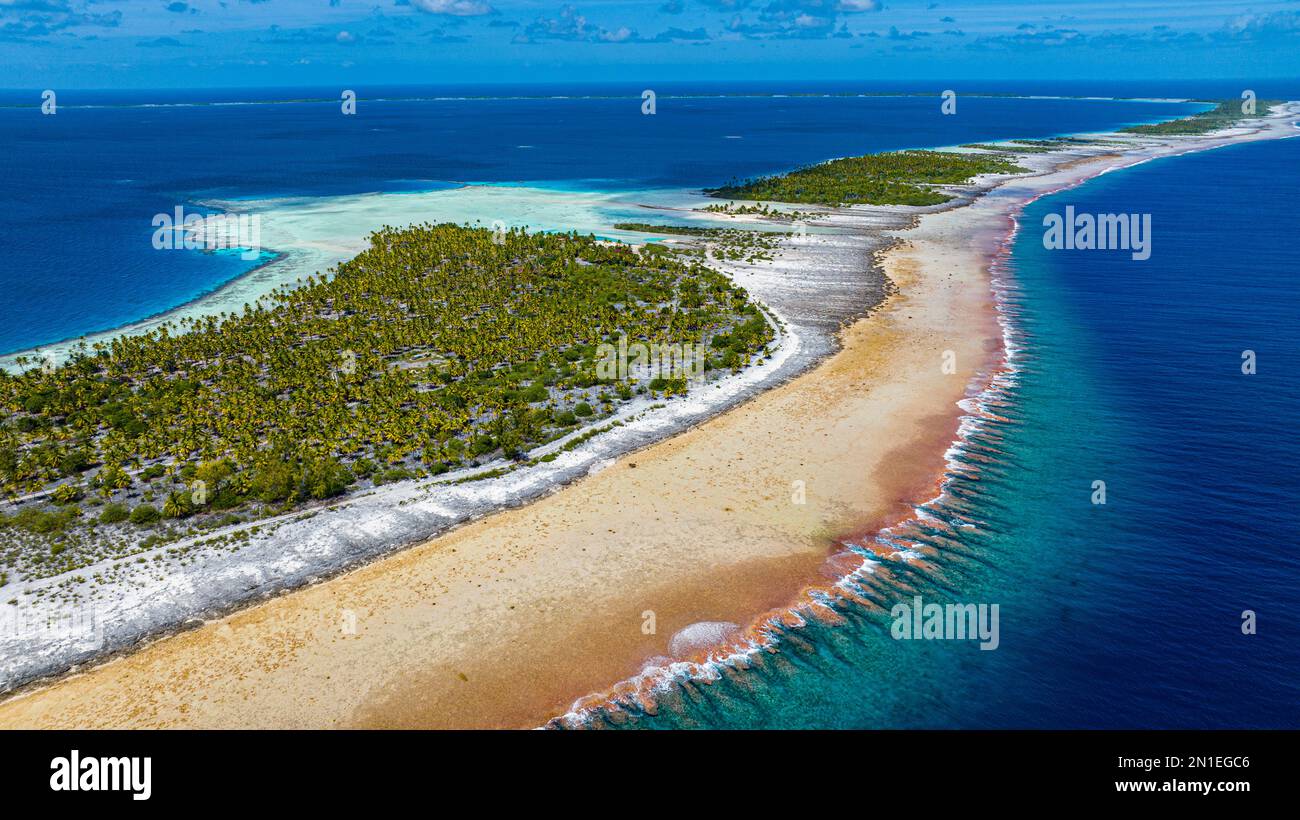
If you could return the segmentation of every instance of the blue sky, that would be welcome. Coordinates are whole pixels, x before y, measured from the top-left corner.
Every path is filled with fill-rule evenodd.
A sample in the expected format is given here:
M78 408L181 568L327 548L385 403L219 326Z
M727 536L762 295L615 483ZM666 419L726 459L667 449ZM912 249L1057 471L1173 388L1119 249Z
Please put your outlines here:
M945 81L1013 78L1130 80L1200 78L1300 77L1300 1L1271 2L1172 0L1125 2L942 0L666 0L564 3L542 0L0 0L0 86L98 88L558 82L590 81L777 80Z

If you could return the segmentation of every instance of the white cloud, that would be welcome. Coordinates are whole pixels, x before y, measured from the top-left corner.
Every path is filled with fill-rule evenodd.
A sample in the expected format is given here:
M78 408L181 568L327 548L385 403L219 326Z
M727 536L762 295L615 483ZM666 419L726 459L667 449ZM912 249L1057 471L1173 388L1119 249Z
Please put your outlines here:
M432 14L458 16L479 16L491 14L495 12L492 6L481 0L410 0L412 6L418 9Z
M883 6L878 0L841 0L837 5L838 10L845 12L872 12L881 10Z

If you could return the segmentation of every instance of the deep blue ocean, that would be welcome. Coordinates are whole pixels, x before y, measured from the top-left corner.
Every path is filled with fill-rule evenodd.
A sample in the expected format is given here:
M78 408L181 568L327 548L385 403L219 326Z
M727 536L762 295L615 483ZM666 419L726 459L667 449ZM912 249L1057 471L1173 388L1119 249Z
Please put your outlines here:
M656 715L621 711L602 721L639 727L1300 727L1300 474L1291 460L1300 446L1300 323L1299 236L1300 143L1299 139L1235 147L1148 163L1039 200L1028 207L1006 269L1019 372L998 413L971 441L944 499L930 511L937 521L975 521L974 528L924 526L909 535L938 551L938 574L900 573L863 589L880 607L843 606L844 623L790 630L774 652L709 684L689 682L666 696ZM47 118L15 92L0 93L4 255L0 275L0 352L115 326L177 305L217 287L252 264L232 254L158 253L149 246L153 214L210 197L308 196L437 187L448 182L477 181L613 190L702 186L851 153L1104 129L1181 115L1193 105L960 97L958 117L940 116L937 97L732 97L660 98L656 117L641 116L639 89L617 99L362 99L357 117L340 116L337 103L186 105L193 93L62 93L60 113ZM930 600L999 604L1000 647L981 652L973 642L892 640L888 607L918 592ZM1151 213L1154 252L1143 262L1122 251L1048 251L1042 245L1042 217L1070 205L1082 212ZM1058 93L1192 95L1194 88L1066 89ZM205 92L208 102L254 99L251 92ZM1257 635L1241 634L1244 610L1256 612ZM1257 354L1256 374L1240 371L1245 349ZM1091 503L1096 480L1107 483L1107 504ZM261 100L310 95L263 90Z
M689 682L665 697L656 715L625 711L603 719L614 725L639 727L1220 728L1300 726L1300 504L1300 475L1292 460L1300 444L1300 250L1287 238L1300 235L1294 199L1300 188L1300 139L1232 147L1140 165L1030 203L1006 270L1013 282L1007 304L1021 348L1017 381L995 408L1002 419L978 431L953 472L947 499L930 510L940 523L977 522L973 530L932 525L914 528L907 537L938 550L939 574L904 573L863 588L878 607L842 606L843 625L811 625L786 632L775 655L762 654L747 671L727 670L718 682ZM918 593L928 602L998 603L1001 645L982 652L973 641L894 641L888 609ZM1154 250L1149 260L1135 262L1126 251L1044 250L1042 218L1070 206L1087 213L1151 213ZM1254 375L1241 372L1243 350L1255 351ZM1093 481L1106 483L1106 504L1093 504ZM1256 635L1241 631L1245 610L1255 612Z
M942 116L938 97L718 96L762 91L821 92L891 90L878 87L662 87L655 116L642 116L641 88L557 88L533 87L360 89L356 116L342 116L339 89L57 92L57 114L41 115L41 90L0 92L0 195L7 204L0 217L5 244L0 273L0 355L116 327L187 303L260 264L238 253L158 252L151 245L153 216L211 199L253 199L435 189L462 182L523 183L550 187L621 191L649 188L698 188L850 154L1016 137L1044 137L1166 119L1201 109L1187 104L959 97L957 116ZM1039 94L1047 89L1026 87L1001 90ZM308 99L328 102L267 102Z

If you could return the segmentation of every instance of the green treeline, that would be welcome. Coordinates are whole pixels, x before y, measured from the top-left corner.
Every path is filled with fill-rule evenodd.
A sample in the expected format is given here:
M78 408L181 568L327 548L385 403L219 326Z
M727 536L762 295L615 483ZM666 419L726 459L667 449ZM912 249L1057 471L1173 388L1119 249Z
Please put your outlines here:
M1124 132L1155 136L1182 135L1198 135L1229 127L1244 119L1266 116L1273 105L1277 105L1281 101L1261 100L1256 102L1254 115L1243 113L1243 100L1227 100L1218 102L1213 109L1176 120L1160 123L1134 126L1124 129Z
M83 349L62 366L0 374L0 490L7 496L46 493L0 521L33 532L59 532L79 522L148 524L257 503L285 509L300 501L333 497L363 477L377 484L502 457L517 458L527 449L568 433L585 417L605 415L638 392L684 392L686 383L603 382L596 377L597 345L620 339L708 347L708 368L742 368L773 339L763 315L729 279L699 263L656 246L638 250L585 237L428 224L402 229L386 227L372 235L369 247L330 276L309 277L300 287L283 287L236 315L209 316Z
M837 206L863 204L932 205L948 201L951 197L929 186L967 183L977 175L991 173L1007 174L1025 171L1008 158L997 156L914 150L839 159L802 168L789 173L738 182L705 191L710 196L732 199L757 200Z

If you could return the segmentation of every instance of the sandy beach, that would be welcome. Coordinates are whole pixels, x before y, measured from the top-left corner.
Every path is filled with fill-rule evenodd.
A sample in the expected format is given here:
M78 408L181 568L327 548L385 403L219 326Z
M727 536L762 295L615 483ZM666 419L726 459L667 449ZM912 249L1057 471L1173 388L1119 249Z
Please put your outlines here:
M1005 181L960 207L924 213L877 262L894 287L880 306L839 333L841 349L808 371L672 438L621 456L599 471L522 508L506 510L343 574L228 615L40 688L29 688L0 703L0 727L532 727L562 715L590 693L604 692L665 659L702 659L725 644L744 644L754 628L790 609L845 572L840 539L897 523L936 492L964 410L959 403L979 392L1003 360L1002 333L988 271L1026 201L1116 168L1240 140L1294 136L1290 115L1211 137L1150 140L1028 158L1037 174Z

